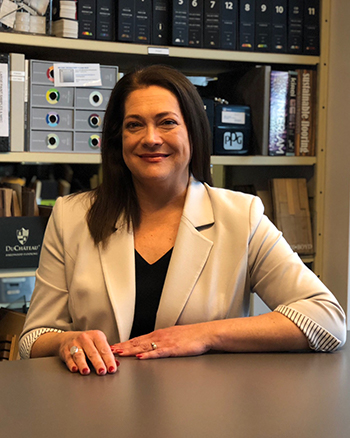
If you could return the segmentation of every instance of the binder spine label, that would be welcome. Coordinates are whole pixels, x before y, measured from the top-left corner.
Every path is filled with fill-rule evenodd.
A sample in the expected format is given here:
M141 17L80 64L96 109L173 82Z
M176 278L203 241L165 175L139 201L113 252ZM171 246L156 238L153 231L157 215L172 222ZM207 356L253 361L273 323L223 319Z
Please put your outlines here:
M88 39L96 39L96 0L86 0L82 2L80 0L78 3L78 11L79 33L79 38Z
M172 19L172 44L179 46L188 46L188 32L189 10L189 0L173 0Z
M221 32L221 43L220 47L223 49L232 50L236 50L237 46L237 27L238 5L238 0L225 1L223 0L221 2L221 18L220 22Z
M117 21L118 23L117 28L117 33L118 41L127 42L134 42L135 38L135 5L134 0L118 0L118 6Z
M271 52L271 35L272 21L271 23L272 15L272 4L271 0L256 0L256 10L255 47L256 51L263 52Z
M151 26L151 21L152 5L151 0L135 0L135 42L143 44L150 44Z
M216 49L220 47L220 0L205 0L204 5L204 47L207 48L216 48Z
M273 0L272 5L272 38L271 47L273 52L281 53L285 53L287 50L287 0Z
M189 7L189 36L188 45L191 47L203 47L203 16L204 0L190 0Z
M288 43L288 53L297 54L301 54L303 50L303 0L289 0L288 5L288 37L287 35Z
M152 35L151 40L152 44L159 45L168 45L172 42L169 39L169 28L170 4L169 0L153 0L153 7L152 18L153 22L152 27Z
M255 46L255 0L245 0L241 1L240 0L239 9L239 49L246 51L253 51Z
M115 39L115 4L113 0L97 0L97 5L96 28L96 39L101 40L114 41Z
M304 3L304 45L303 50L304 54L309 55L319 55L320 49L320 39L319 34L320 26L319 21L320 17L319 8L319 0L306 0Z

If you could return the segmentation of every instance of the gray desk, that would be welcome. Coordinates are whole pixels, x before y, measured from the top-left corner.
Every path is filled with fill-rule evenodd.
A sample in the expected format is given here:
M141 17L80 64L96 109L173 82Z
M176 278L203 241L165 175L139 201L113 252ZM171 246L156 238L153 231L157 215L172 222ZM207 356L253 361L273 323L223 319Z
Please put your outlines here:
M0 436L16 438L94 438L109 437L132 438L298 438L350 438L350 343L342 350L332 354L298 353L284 354L213 354L197 357L142 361L132 358L121 359L121 366L117 374L100 377L94 374L83 376L70 374L58 358L33 359L28 361L0 362Z

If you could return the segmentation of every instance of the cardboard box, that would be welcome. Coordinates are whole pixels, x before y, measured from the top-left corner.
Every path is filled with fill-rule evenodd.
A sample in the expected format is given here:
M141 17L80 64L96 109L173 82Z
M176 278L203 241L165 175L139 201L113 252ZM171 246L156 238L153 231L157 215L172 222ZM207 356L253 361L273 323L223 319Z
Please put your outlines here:
M39 258L44 234L48 219L48 217L18 217L0 218L0 269L35 268L38 266Z

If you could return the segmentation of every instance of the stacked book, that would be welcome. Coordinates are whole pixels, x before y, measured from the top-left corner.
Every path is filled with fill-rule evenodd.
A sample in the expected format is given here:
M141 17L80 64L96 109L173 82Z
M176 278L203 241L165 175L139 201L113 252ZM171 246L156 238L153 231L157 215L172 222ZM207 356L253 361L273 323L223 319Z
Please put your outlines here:
M77 7L77 0L53 0L53 14L52 31L53 35L58 37L73 38L78 38L78 30Z

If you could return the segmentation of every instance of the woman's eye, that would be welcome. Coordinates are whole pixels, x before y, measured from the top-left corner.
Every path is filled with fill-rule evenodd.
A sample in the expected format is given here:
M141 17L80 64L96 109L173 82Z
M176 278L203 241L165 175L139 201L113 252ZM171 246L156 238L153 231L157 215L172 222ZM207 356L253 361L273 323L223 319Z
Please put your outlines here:
M128 122L126 125L126 129L135 129L141 126L142 125L138 122Z
M167 120L162 121L162 124L166 126L177 125L177 122L175 120L169 119L165 119Z

